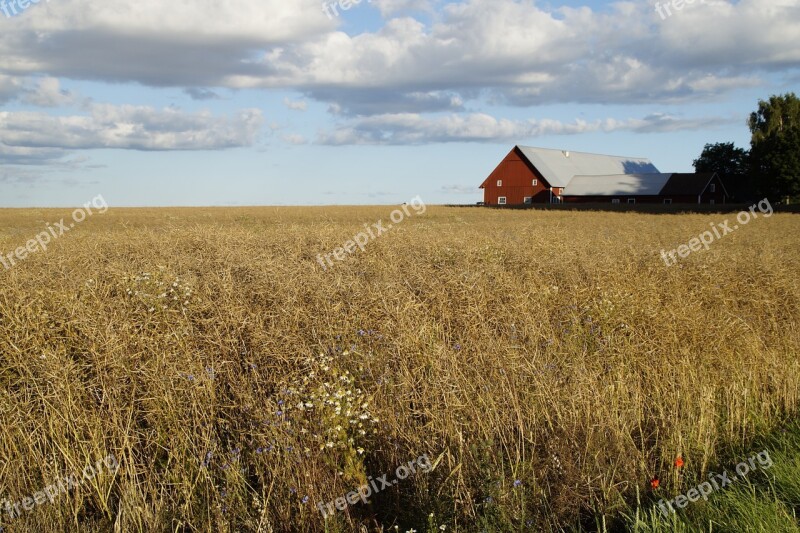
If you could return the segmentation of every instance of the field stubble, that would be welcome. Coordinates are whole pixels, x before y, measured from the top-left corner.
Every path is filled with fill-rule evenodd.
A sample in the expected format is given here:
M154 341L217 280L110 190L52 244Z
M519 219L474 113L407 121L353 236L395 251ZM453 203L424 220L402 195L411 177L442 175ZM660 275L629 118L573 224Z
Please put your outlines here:
M371 221L388 218L388 207L114 210L88 220L47 250L0 274L0 491L11 500L113 452L121 464L114 476L99 477L76 493L3 524L7 530L84 531L350 531L359 526L460 530L538 530L572 526L595 514L613 516L657 475L668 492L680 483L671 462L680 454L698 474L758 433L769 430L796 414L800 389L799 217L781 214L754 223L668 269L658 252L702 231L718 216L462 209L430 206L424 216L412 217L326 273L315 260ZM425 453L436 467L327 519L315 507ZM15 249L61 212L57 210L0 210L0 250Z

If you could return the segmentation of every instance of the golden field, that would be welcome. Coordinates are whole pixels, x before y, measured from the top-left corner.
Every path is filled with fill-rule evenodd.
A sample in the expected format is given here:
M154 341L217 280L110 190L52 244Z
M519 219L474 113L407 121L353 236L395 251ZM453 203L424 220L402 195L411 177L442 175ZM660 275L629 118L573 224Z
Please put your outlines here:
M800 398L800 216L777 213L754 221L668 268L659 255L736 214L649 214L620 212L516 211L428 206L325 272L316 261L396 207L175 209L112 209L92 217L11 269L0 268L0 497L16 502L112 453L120 466L13 519L0 507L4 531L396 531L543 531L593 526L598 517L612 519L634 502L653 498L652 477L668 495L677 492L676 456L686 459L686 470L700 475L759 434L769 432L796 415ZM316 504L335 499L425 453L434 466L324 519ZM0 254L11 252L71 210L0 210Z

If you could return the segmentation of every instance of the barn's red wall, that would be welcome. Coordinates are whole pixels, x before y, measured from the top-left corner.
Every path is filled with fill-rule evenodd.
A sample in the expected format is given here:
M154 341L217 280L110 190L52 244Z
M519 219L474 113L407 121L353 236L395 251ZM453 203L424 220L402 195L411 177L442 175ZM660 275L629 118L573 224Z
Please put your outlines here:
M531 196L533 203L550 203L549 185L543 178L524 158L515 148L505 157L484 183L484 204L494 206L498 205L498 197L506 196L506 205L520 205L524 203L524 197ZM497 186L497 180L502 180L502 187ZM538 180L537 186L531 185L534 179Z

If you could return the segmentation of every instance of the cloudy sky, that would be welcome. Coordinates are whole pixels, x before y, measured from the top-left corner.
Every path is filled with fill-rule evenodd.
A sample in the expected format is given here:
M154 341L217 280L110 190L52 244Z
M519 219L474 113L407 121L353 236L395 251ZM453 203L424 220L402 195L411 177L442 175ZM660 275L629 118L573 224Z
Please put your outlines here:
M364 0L346 10L332 1L310 0L44 0L22 7L27 0L0 0L0 206L74 206L102 193L110 205L227 205L398 204L420 194L427 203L471 203L482 199L477 186L515 144L651 158L661 171L688 171L706 142L732 141L746 147L749 137L745 121L761 97L800 89L800 0L696 0L679 10L649 1L607 2L592 0Z

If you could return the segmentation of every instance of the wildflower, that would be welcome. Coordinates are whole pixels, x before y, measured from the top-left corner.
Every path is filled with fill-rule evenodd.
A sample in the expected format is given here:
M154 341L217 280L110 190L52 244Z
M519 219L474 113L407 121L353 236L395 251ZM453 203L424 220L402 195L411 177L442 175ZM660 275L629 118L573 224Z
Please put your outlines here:
M653 477L650 482L650 484L652 489L656 489L659 487L660 483L660 481L658 477Z
M309 496L304 496L301 501L303 504L307 503L308 499L309 501Z
M359 448L356 450L359 455L362 455L363 454L365 450L363 448Z
M682 456L679 455L676 459L674 463L676 468L680 468L684 466L684 461L682 457Z
M518 479L514 481L513 485L515 488L520 486L522 485L522 481Z
M213 458L213 452L209 451L206 455L204 460L201 462L202 467L208 467L212 458Z

